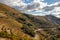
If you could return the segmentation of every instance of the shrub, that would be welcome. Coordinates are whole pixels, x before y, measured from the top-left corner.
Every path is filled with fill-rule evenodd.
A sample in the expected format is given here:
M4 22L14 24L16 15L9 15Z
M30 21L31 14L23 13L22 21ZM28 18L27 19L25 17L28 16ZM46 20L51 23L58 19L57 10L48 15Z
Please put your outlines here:
M35 33L33 29L29 27L25 24L24 23L22 30L23 28L23 31L33 37L35 36Z

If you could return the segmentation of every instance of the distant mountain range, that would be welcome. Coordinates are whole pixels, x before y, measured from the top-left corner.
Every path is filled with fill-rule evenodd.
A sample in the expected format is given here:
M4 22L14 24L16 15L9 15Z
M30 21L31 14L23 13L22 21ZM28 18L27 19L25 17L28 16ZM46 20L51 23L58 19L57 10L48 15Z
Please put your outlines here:
M41 16L27 15L29 14L22 13L16 10L15 9L8 6L0 3L0 39L3 40L60 40L60 18L57 18L51 15Z

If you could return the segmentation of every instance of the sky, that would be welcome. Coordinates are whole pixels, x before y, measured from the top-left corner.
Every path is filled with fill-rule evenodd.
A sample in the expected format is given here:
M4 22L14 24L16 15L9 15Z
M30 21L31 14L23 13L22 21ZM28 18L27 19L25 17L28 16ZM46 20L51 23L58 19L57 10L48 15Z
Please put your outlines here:
M29 14L35 15L38 16L42 16L49 15L53 15L60 18L60 0L0 0L0 3L2 3L12 7L13 8L14 8L24 13Z

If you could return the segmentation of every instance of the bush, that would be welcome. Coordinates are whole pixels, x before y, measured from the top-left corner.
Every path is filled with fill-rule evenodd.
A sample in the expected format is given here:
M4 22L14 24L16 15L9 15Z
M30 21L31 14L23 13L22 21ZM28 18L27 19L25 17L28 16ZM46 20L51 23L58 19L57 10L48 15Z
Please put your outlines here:
M35 33L33 29L29 27L25 24L24 23L22 30L23 28L23 31L33 37L35 36Z
M17 39L15 40L20 40L20 37L17 36L13 34L8 34L7 32L3 31L0 32L0 37L6 38L10 38L12 40Z
M11 35L4 31L1 31L0 33L0 37L12 38L11 37Z

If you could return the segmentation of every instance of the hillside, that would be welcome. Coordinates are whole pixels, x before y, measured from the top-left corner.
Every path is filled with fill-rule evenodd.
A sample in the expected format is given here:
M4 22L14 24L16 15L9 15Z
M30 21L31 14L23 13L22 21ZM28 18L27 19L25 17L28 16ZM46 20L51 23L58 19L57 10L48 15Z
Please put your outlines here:
M6 40L60 40L60 27L59 29L60 25L57 23L56 23L48 18L44 16L45 17L41 16L35 16L22 13L16 10L15 9L8 6L0 3L0 39L3 40L3 39Z
M51 15L47 15L46 17L59 24L60 24L60 18L57 18Z

